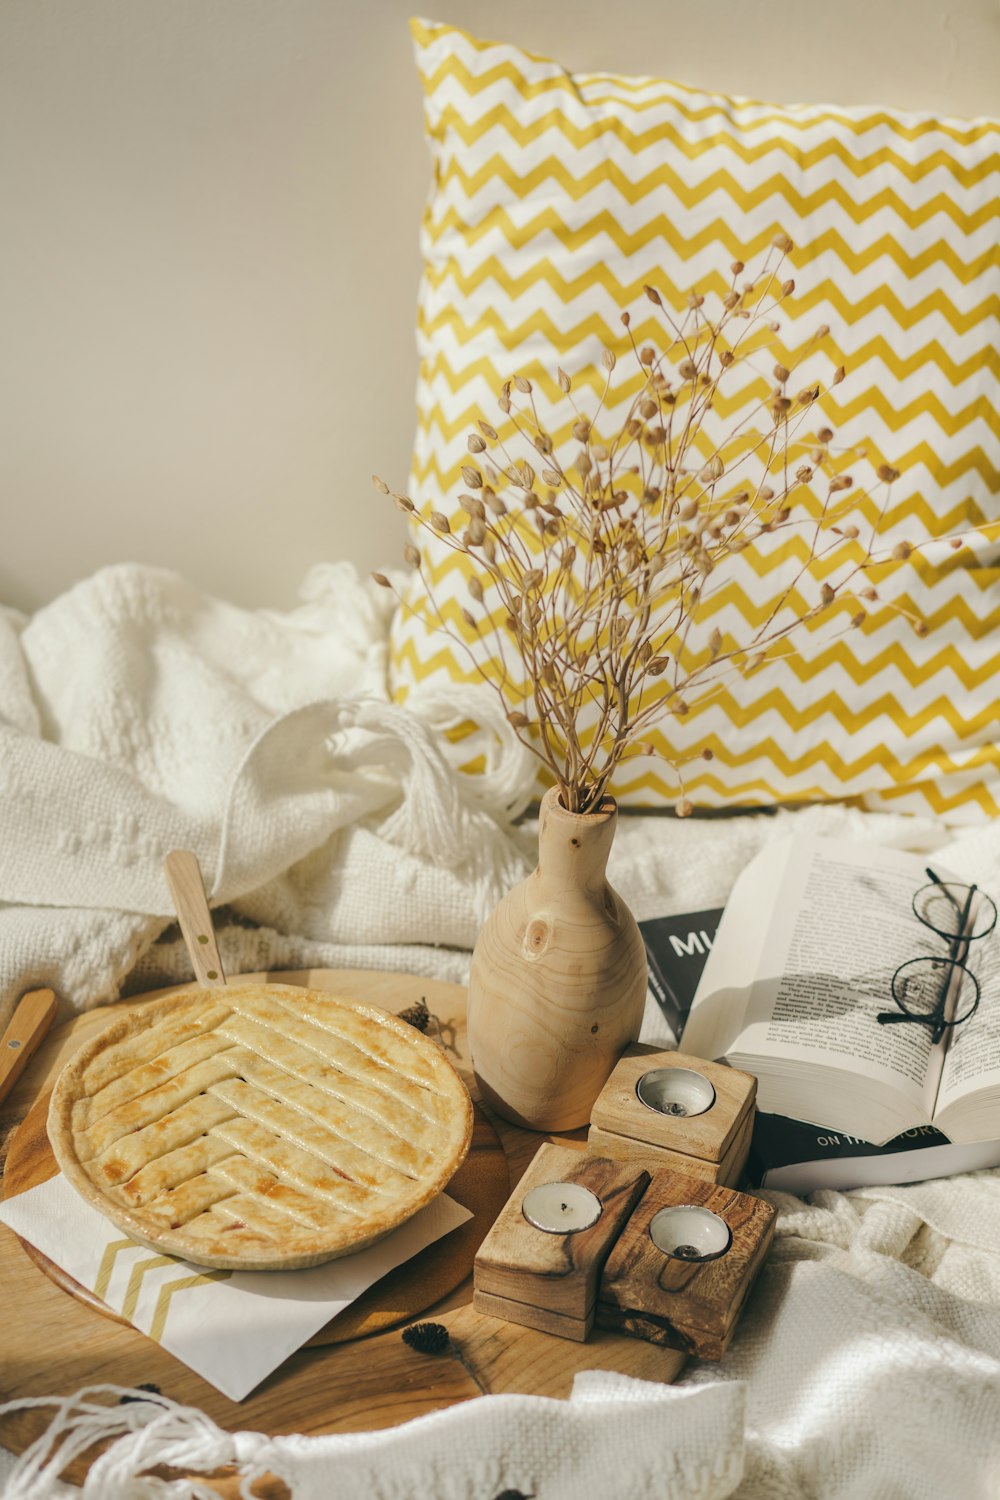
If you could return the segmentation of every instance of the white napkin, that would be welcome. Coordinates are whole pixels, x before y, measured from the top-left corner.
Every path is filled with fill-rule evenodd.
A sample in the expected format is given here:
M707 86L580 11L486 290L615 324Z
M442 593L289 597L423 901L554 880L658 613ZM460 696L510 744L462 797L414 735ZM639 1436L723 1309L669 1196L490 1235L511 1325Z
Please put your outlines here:
M60 1174L46 1182L0 1203L0 1220L128 1321L234 1401L241 1400L309 1338L385 1274L472 1217L470 1212L444 1194L369 1249L309 1269L283 1272L236 1272L213 1270L147 1250L123 1234L104 1215L81 1199Z

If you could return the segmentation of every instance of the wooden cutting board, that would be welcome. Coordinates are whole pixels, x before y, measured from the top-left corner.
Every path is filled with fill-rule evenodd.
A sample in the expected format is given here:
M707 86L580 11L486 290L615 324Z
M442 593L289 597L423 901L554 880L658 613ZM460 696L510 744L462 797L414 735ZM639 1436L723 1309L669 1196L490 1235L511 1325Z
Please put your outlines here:
M0 1325L4 1330L0 1377L0 1400L69 1393L95 1381L131 1385L152 1381L170 1398L198 1407L227 1429L311 1434L381 1429L485 1393L525 1393L565 1398L579 1370L603 1368L651 1380L672 1381L684 1356L613 1333L598 1332L581 1345L478 1314L471 1308L471 1266L475 1250L508 1195L506 1172L515 1185L544 1137L493 1119L477 1103L475 1140L467 1167L448 1189L476 1215L469 1225L421 1254L418 1272L393 1273L355 1306L288 1360L241 1403L232 1402L150 1340L67 1289L67 1279L0 1225ZM65 1059L120 1012L118 1006L87 1013L50 1034L6 1103L4 1116L22 1121L11 1142L3 1191L21 1191L54 1171L43 1128L45 1099ZM440 1025L440 1039L476 1097L466 1053L464 988L412 976L356 971L313 970L243 976L326 989L399 1012L423 998ZM426 1276L433 1291L434 1319L448 1326L452 1351L436 1357L414 1353L390 1327L429 1305L416 1288ZM19 1454L48 1425L44 1408L0 1419L0 1443ZM238 1483L222 1472L208 1482L223 1495L238 1495ZM258 1491L264 1500L284 1500L286 1489L277 1482ZM160 991L125 1003L141 1005L170 991ZM79 1465L67 1477L83 1477Z

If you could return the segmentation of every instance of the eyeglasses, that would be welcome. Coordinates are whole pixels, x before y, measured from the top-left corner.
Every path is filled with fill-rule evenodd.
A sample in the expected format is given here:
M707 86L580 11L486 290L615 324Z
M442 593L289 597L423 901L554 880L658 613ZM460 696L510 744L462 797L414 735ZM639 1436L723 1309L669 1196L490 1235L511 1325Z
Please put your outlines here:
M899 1011L878 1013L877 1020L882 1025L913 1022L930 1027L933 1045L939 1043L946 1032L969 1020L979 1006L980 982L965 962L971 943L989 935L997 924L997 908L994 900L976 886L943 881L928 867L929 883L918 890L911 901L917 920L949 944L947 955L920 955L901 964L894 973L890 989Z

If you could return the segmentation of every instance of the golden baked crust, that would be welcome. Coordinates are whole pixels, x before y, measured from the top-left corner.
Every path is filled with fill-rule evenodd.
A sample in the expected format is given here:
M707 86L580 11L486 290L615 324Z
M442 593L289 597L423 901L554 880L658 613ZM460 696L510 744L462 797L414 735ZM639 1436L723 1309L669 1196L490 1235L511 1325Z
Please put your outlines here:
M123 1016L72 1058L57 1079L48 1116L48 1135L63 1173L80 1194L136 1240L153 1248L206 1266L251 1270L303 1268L362 1249L410 1217L443 1189L469 1150L473 1107L464 1085L438 1046L395 1017L367 1004L355 1005L328 993L279 984L236 983L207 991L196 987Z

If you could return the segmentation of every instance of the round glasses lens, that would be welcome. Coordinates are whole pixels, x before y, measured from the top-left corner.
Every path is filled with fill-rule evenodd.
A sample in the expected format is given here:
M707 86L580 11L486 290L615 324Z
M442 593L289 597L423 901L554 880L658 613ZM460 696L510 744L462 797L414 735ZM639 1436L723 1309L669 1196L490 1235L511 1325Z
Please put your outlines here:
M946 939L956 938L963 929L962 921L969 895L969 885L951 882L929 883L918 890L913 900L914 912L923 923ZM965 930L970 939L982 938L994 929L997 921L997 909L992 899L980 890L975 890Z
M947 959L940 959L928 956L911 960L896 971L892 984L893 998L905 1013L921 1020L940 1019L945 1025L956 1025L969 1018L976 1008L979 997L979 986L973 974L963 965ZM951 984L953 995L945 1022L945 1006Z

